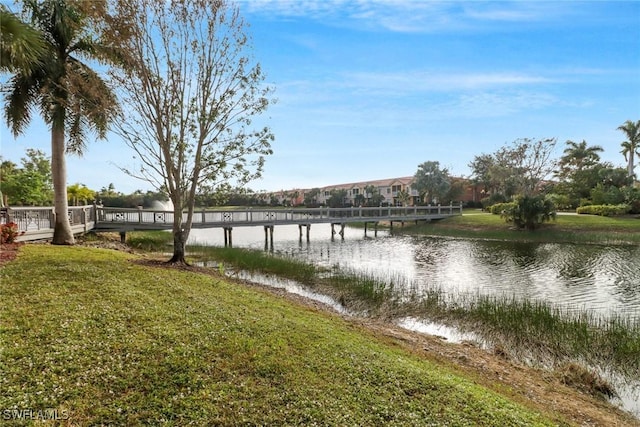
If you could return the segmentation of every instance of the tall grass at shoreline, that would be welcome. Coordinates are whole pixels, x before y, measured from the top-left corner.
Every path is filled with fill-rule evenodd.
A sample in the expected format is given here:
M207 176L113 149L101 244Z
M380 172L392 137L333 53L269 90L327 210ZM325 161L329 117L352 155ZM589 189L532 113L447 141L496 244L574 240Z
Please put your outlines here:
M218 260L231 263L234 267L269 273L299 281L330 296L351 311L366 312L371 316L390 319L410 316L437 321L477 334L492 345L500 348L512 357L541 364L558 366L568 362L581 361L634 377L640 377L640 318L623 317L614 313L607 315L588 310L562 306L538 300L524 299L508 295L487 295L479 293L448 293L442 289L396 277L381 279L370 273L336 269L321 272L314 266L300 261L251 250L226 248L206 248L207 254Z
M399 277L383 280L377 279L373 274L364 272L341 272L339 292L349 291L349 283L353 283L352 293L358 298L368 298L369 314L390 318L411 316L442 322L479 335L491 345L500 347L514 358L558 366L571 361L580 360L633 377L640 377L640 317L625 317L614 312L603 314L581 308L522 298L512 295L489 295L476 292L448 292L439 287L432 287L423 283L410 282ZM341 301L350 301L343 294ZM365 284L369 292L361 290ZM333 284L331 279L326 283Z
M311 264L300 261L273 256L268 253L246 249L228 248L223 248L200 245L190 245L187 250L193 257L207 259L205 258L214 257L216 261L230 264L236 269L252 272L258 272L285 277L307 285L311 285L320 272L319 268Z
M581 360L606 368L613 368L620 373L634 377L640 376L640 319L624 317L612 312L608 315L599 314L593 311L573 309L537 300L520 299L512 296L466 295L465 297L455 296L456 301L462 300L460 306L451 310L445 309L456 320L461 321L464 328L479 329L480 333L491 342L498 343L518 358L537 356L543 363L547 357L554 366L570 361Z

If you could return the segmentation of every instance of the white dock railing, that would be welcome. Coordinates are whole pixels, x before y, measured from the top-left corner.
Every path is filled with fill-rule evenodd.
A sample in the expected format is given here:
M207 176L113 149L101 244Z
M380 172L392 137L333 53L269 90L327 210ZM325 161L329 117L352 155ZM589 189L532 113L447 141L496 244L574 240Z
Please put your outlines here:
M199 210L194 213L193 222L193 227L198 228L230 227L271 225L333 223L366 222L393 221L393 222L438 219L462 214L462 205L439 206L392 207L310 208L273 209L255 208L247 208L228 210ZM154 229L171 228L174 218L174 211L98 207L95 227L100 230L107 229Z
M18 241L49 239L53 237L53 232L55 224L55 215L53 207L10 207L10 208L0 208L0 224L15 223L19 232L23 233L18 237ZM72 230L74 234L85 233L95 228L95 218L96 206L92 205L86 205L84 206L73 206L68 208L68 215Z
M322 223L343 224L354 222L376 223L381 221L396 222L405 222L438 219L462 214L462 204L447 206L371 207L333 208L326 207L277 209L273 208L207 209L195 211L193 222L193 228L230 228L244 226L270 226L291 224L306 225ZM87 205L69 207L68 213L73 233L85 233L91 230L102 231L121 231L163 229L171 229L175 212L163 210L120 208ZM0 224L15 223L19 232L24 232L17 240L32 240L52 238L55 221L55 215L52 207L11 207L0 209Z

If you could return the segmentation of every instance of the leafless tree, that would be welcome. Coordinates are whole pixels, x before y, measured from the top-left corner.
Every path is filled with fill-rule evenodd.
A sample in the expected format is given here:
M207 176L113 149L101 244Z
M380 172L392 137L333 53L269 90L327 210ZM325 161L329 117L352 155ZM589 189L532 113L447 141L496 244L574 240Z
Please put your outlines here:
M185 247L192 225L196 194L204 189L210 190L231 185L242 185L260 176L264 163L264 156L272 153L270 145L274 137L269 127L252 128L252 120L264 112L273 101L270 97L274 88L264 84L264 74L250 54L250 41L246 30L247 26L236 6L224 0L122 0L117 5L122 26L113 36L118 51L127 53L122 59L125 65L112 76L119 89L123 107L123 116L118 123L117 131L137 154L139 164L134 168L123 168L129 175L151 182L157 189L166 191L174 207L173 235L174 239L174 252L170 262L185 263Z

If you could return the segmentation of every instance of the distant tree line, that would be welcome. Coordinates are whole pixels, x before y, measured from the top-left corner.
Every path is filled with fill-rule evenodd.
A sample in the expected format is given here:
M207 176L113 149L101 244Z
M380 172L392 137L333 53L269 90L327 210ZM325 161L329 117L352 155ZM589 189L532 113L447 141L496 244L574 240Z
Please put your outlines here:
M555 139L530 140L520 139L502 147L494 153L476 155L469 165L472 175L470 179L455 178L436 161L423 162L418 166L412 187L420 196L414 198L408 188L397 192L396 199L403 205L445 203L460 201L466 186L475 186L483 197L477 203L467 202L470 207L510 206L516 200L545 209L543 217L551 218L550 213L559 210L574 210L579 207L594 205L625 205L627 213L640 213L640 191L628 169L600 161L601 147L588 145L587 141L567 141L562 155L558 160L552 157L556 143ZM20 166L8 161L1 161L0 189L4 196L4 201L16 205L48 205L52 200L51 167L49 159L42 151L27 149ZM278 194L254 191L243 186L212 191L200 191L195 198L195 206L202 208L217 206L295 206L301 200L305 207L320 207L321 188L313 188L301 194L299 190L283 191ZM168 201L167 192L138 190L130 194L118 193L112 184L94 191L81 184L74 184L67 187L67 197L70 205L97 203L115 207L134 208L140 206L147 208L154 207L154 201ZM346 189L333 189L323 204L330 207L361 206L379 206L385 203L385 198L374 185L367 185L361 193L348 199Z
M4 160L0 156L0 189L2 196L2 206L6 205L10 203L14 205L35 206L51 205L53 201L53 189L50 160L42 151L33 149L26 149L26 156L22 158L20 166L8 160Z
M551 154L556 142L550 139L538 141L520 140L491 154L483 154L476 156L470 164L473 182L481 187L481 191L485 196L481 201L484 207L511 201L518 196L542 195L551 200L557 209L572 210L585 205L619 204L628 203L630 213L640 213L640 189L635 182L635 175L628 169L617 167L609 162L602 162L599 154L604 150L599 145L589 146L586 141L576 142L567 140L562 156L558 159L551 158Z

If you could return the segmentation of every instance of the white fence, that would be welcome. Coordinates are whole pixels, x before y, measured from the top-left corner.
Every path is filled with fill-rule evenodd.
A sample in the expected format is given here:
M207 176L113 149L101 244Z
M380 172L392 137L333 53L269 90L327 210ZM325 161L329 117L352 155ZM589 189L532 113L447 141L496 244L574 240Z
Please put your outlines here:
M260 209L247 208L228 210L199 210L194 213L193 222L193 227L199 228L212 227L226 227L297 224L366 222L389 221L393 222L435 219L462 214L462 205L437 206L393 207L311 208L274 209ZM97 207L96 228L101 230L108 229L154 229L171 228L174 218L174 211Z
M196 210L193 220L193 228L229 228L241 226L269 226L291 224L303 225L320 223L343 224L353 222L376 222L383 221L396 222L438 219L462 214L462 205L398 207L304 208L279 209L249 208L218 210ZM69 207L68 214L73 233L84 233L93 229L100 231L122 231L171 228L174 218L174 211L120 208L86 205ZM52 207L12 207L0 209L0 223L16 223L19 232L24 232L17 240L52 239L55 222L55 215Z
M15 223L19 232L25 232L17 238L20 241L31 240L48 239L52 238L55 224L55 215L53 207L10 207L10 208L0 208L0 223L4 224L11 223ZM94 228L96 207L92 205L87 205L83 206L74 206L68 208L68 215L72 230L75 234L84 233Z

